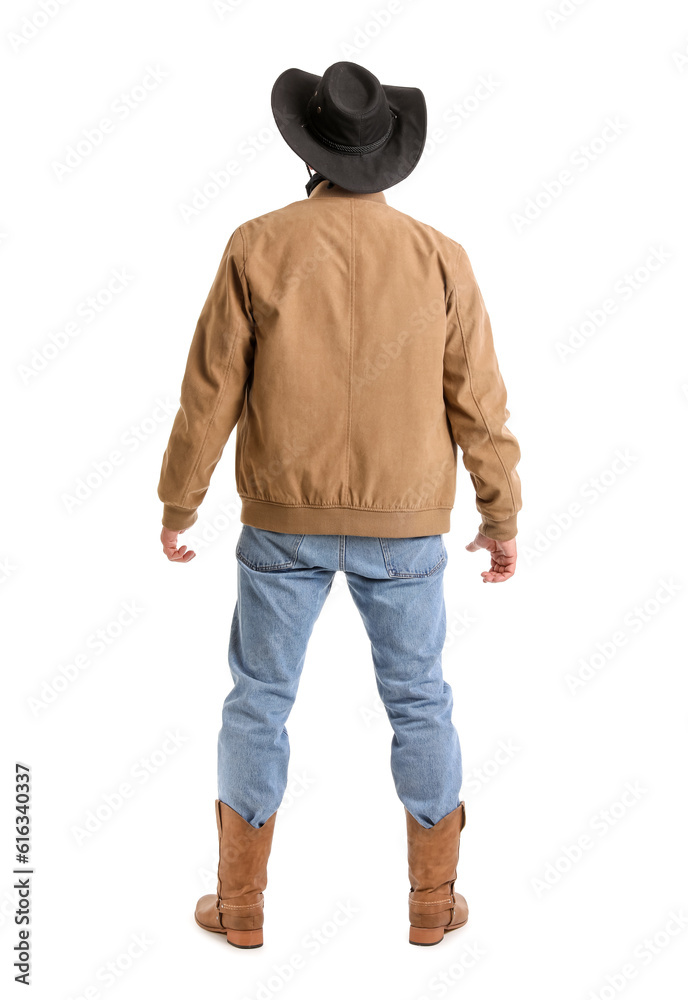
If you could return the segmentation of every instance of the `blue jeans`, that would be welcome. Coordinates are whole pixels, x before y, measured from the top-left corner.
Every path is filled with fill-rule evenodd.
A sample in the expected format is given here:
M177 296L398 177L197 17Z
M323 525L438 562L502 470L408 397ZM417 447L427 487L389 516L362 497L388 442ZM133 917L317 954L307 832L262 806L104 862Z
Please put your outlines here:
M331 588L336 570L342 570L370 640L377 687L392 727L391 768L398 798L421 825L429 828L458 806L462 775L460 741L452 720L452 690L443 677L441 660L447 627L442 578L448 556L441 535L401 538L277 533L243 525L236 549L238 568L238 593L231 626L228 659L234 685L224 703L218 745L218 797L255 827L260 827L280 805L287 785L290 749L286 723L294 702L311 632Z

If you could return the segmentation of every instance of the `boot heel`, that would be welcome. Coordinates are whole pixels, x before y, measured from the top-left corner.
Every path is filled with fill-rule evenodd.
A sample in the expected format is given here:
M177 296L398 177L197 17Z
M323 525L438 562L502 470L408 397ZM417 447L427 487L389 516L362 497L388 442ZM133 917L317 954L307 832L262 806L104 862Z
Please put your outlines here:
M422 945L433 945L439 943L444 938L444 928L440 926L435 928L424 928L411 925L409 933L409 942L413 944Z
M263 928L247 930L239 930L227 929L227 939L229 943L238 948L255 948L263 945Z

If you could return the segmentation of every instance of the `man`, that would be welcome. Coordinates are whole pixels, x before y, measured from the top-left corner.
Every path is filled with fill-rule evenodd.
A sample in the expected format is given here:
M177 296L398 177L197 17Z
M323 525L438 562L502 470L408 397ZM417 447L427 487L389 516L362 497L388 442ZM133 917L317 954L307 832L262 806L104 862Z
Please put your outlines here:
M181 400L162 465L158 494L164 503L162 543L169 560L186 563L195 556L177 537L192 525L231 431L237 425L236 474L242 525L237 547L238 595L230 630L229 665L234 684L225 702L218 749L218 889L197 903L196 921L240 948L263 943L263 894L276 814L286 788L289 751L286 723L295 698L310 635L338 570L342 570L369 635L378 689L393 729L391 767L397 792L404 805L408 839L410 942L431 945L467 921L467 901L453 890L466 807L459 797L462 773L459 737L452 723L452 691L442 676L441 655L446 633L443 576L447 555L441 534L448 531L455 494L458 447L475 488L481 527L467 550L487 549L492 561L482 580L501 583L514 575L518 512L521 508L518 443L507 427L506 392L494 351L490 322L466 252L459 243L390 206L383 192L409 175L420 158L426 135L426 100L417 88L382 86L373 74L353 62L336 62L320 77L292 68L281 74L272 88L272 111L284 139L308 166L307 197L242 224L231 235L195 331L181 388Z

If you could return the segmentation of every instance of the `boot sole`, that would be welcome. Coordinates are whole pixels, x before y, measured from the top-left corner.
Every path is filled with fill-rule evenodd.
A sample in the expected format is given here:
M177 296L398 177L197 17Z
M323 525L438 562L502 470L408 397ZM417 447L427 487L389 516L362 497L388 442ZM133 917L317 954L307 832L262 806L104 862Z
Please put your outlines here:
M261 947L263 944L263 930L261 928L250 930L227 930L227 937L228 943L238 948L247 949Z
M209 927L199 922L196 916L194 919L198 926L207 931L214 933L226 933L228 943L238 948L249 949L263 946L263 928L248 930L236 930L217 927Z
M467 922L467 919L461 923L450 927L427 928L417 927L411 924L409 934L409 943L421 946L431 946L440 943L443 939L445 934L464 926Z

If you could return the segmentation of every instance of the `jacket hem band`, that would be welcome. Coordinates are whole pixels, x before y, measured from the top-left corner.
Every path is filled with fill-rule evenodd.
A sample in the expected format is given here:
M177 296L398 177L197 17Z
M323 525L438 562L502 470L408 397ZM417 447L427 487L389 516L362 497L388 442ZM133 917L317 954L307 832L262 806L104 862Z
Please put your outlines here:
M450 518L451 508L434 508L423 510L407 510L379 511L361 508L304 506L285 505L242 497L241 522L260 529L286 533L313 534L342 534L379 537L412 537L448 533L450 529Z

